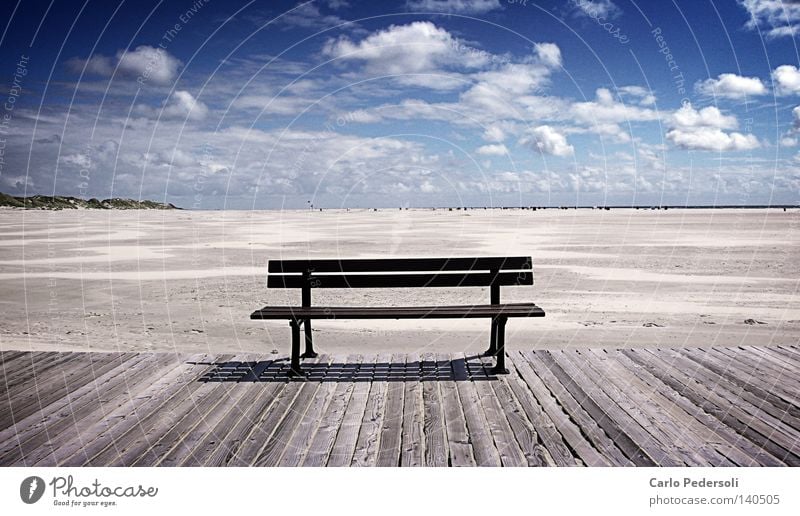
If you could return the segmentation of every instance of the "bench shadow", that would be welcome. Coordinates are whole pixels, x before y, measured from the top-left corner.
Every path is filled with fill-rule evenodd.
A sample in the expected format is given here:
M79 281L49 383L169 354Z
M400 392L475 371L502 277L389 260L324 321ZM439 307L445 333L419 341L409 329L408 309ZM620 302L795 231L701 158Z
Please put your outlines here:
M416 361L403 363L393 362L339 362L323 363L303 362L302 367L306 377L289 377L289 358L271 360L241 362L237 361L211 362L197 363L211 366L197 381L204 382L299 382L308 381L331 382L366 382L377 381L394 382L417 381L469 381L494 380L498 377L490 371L495 362L493 358L474 355L459 359L430 361Z

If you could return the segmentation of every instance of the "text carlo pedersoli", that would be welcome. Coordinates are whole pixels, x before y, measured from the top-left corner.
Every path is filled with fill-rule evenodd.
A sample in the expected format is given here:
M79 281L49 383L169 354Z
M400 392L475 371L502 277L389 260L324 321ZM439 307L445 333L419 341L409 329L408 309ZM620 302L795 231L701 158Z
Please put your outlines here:
M659 479L654 477L649 480L650 487L665 488L678 488L682 487L705 488L735 488L739 487L739 478L734 477L724 480L713 480L704 478L698 479L693 479L685 476L682 480L674 478Z
M88 486L74 485L74 480L72 475L65 477L54 477L49 483L52 488L54 497L64 496L67 497L95 497L118 498L149 497L155 497L158 492L158 488L154 487L146 487L141 485L135 486L115 486L111 487L101 485L100 481L95 479L93 483Z

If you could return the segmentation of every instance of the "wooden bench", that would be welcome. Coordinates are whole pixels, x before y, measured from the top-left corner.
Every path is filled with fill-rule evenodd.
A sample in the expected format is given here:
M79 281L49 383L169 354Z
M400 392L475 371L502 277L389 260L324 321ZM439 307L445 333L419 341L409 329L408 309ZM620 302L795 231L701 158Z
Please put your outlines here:
M313 348L311 323L312 319L425 319L448 318L491 318L490 345L484 356L496 356L493 374L505 374L505 327L508 317L543 317L546 313L533 303L500 304L500 286L533 285L532 261L530 257L476 257L469 258L354 259L288 260L270 260L268 268L267 288L301 289L301 306L266 306L252 313L250 319L288 319L291 328L292 344L290 375L302 374L299 358L312 358L317 356ZM348 306L311 306L311 291L315 288L404 288L409 287L490 287L490 304L445 306L358 307ZM300 355L300 326L304 327L305 353Z

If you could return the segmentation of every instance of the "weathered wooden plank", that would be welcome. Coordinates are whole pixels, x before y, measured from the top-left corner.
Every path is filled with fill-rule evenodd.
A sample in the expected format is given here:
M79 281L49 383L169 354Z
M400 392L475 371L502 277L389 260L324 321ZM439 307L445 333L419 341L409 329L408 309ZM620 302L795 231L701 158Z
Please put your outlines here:
M481 381L475 381L474 384L479 400L488 423L488 427L503 466L510 467L516 467L527 466L527 460L520 446L515 437L508 420L504 414L505 410L513 411L514 407L501 407L489 379Z
M225 417L240 404L248 391L247 386L240 385L236 382L218 382L207 398L217 397L219 401L214 404L211 409L195 421L189 422L190 429L182 435L175 445L160 458L158 465L167 467L196 464L192 459L193 452L197 447L207 446L210 441L216 442L218 438L213 433L216 427L225 428ZM229 420L233 419L237 416L232 416Z
M255 466L276 466L285 452L292 453L302 453L302 450L290 449L288 445L291 441L292 435L302 420L315 395L320 388L320 381L306 380L282 419L275 428L274 432L265 443L254 463ZM329 363L331 357L321 354L317 362L324 364Z
M642 425L627 413L580 369L567 359L563 350L542 354L542 360L595 420L620 449L637 465L683 466L684 462L673 456L665 447L646 432Z
M728 381L697 362L691 361L676 351L662 349L661 353L669 358L672 362L688 371L692 371L692 375L696 378L704 381L723 403L736 404L734 408L740 416L740 420L752 427L800 458L800 432L785 423L780 415L774 416L775 408L770 404L758 399L745 390Z
M759 365L763 365L767 366L779 376L791 378L795 382L800 382L800 365L796 365L784 360L782 356L774 351L770 348L766 348L750 346L746 346L738 349L734 348L717 348L718 351L729 356L734 356L740 353L744 355L748 355Z
M448 463L448 456L447 441L442 398L439 387L439 383L436 378L437 372L436 356L432 353L426 353L421 356L421 371L423 419L424 449L424 465L428 467L446 467Z
M627 371L613 367L612 360L593 353L587 350L570 350L563 353L565 359L570 361L588 376L598 378L597 385L666 450L676 460L691 466L733 466L734 464L713 449L705 447L705 443L696 439L688 415L670 410L670 405L662 406L657 402L655 393L651 392L644 394L648 390L640 391L644 386L636 383L636 379Z
M458 381L467 381L463 366L456 371L453 365L452 357L444 354L437 354L437 367L444 371L449 368L449 374L455 379L440 382L440 387L448 450L449 454L449 464L453 466L474 466L476 463L469 437L464 413L456 383Z
M519 374L501 377L500 382L511 390L516 400L532 425L537 437L541 440L543 446L547 452L545 463L550 464L546 459L549 457L553 464L560 466L577 466L580 462L565 443L552 420L543 410L531 391L519 375ZM517 352L513 352L509 356L517 371L525 366L525 359ZM536 454L536 447L529 453Z
M210 389L210 384L199 382L198 378L211 368L211 357L206 356L193 365L192 371L176 392L161 405L155 404L142 411L137 411L137 417L134 424L127 424L112 428L98 441L90 445L81 453L77 453L64 461L64 465L76 466L80 465L95 466L104 466L109 465L126 466L130 465L143 456L152 453L151 446L155 443L181 419L185 413L192 409L197 398L197 393L201 388ZM229 360L233 355L224 355L214 358L217 362ZM152 461L157 462L158 458L153 456Z
M477 466L502 466L502 461L494 442L486 415L481 404L475 385L471 380L456 381L456 386L461 400L470 440ZM456 378L467 378L465 360L463 354L459 353L452 356L454 370Z
M39 356L27 355L24 365L13 370L6 372L4 376L5 383L8 389L12 392L21 385L34 383L41 380L44 373L69 361L75 359L79 359L83 356L79 353L65 352L46 352Z
M421 362L419 354L413 353L408 355L406 362L407 375L404 383L404 402L402 416L401 448L400 465L416 467L425 466L425 449L427 445L425 439L424 426L423 387L421 381Z
M73 376L74 371L85 373L86 359L83 353L59 353L55 356L46 357L44 362L32 364L31 368L23 375L19 376L16 380L6 378L9 404L0 408L0 421L3 426L12 420L20 421L31 414L40 410L52 401L40 399L43 397L47 398L52 390L64 385L63 378Z
M68 440L82 433L94 420L115 409L150 382L152 378L161 375L171 360L163 354L147 354L138 362L123 370L115 377L103 383L102 387L89 392L89 396L83 396L77 401L71 402L68 407L56 417L48 420L34 435L23 441L19 450L22 456L12 462L22 465L34 464L52 453L53 449L63 440Z
M63 414L82 407L86 403L92 400L92 394L97 395L98 390L104 386L106 382L114 382L117 376L126 368L143 360L147 357L131 354L128 362L120 361L99 377L91 384L68 386L69 396L65 396L47 407L40 407L39 411L33 413L22 420L0 432L0 457L12 448L21 447L23 442L34 437L45 431L47 425L63 418ZM1 457L0 464L5 464Z
M665 405L670 402L692 416L699 424L699 436L707 445L712 446L720 453L739 466L754 466L758 465L773 466L783 465L783 463L729 427L709 413L703 410L682 394L682 388L675 382L666 383L652 373L639 363L635 362L618 350L605 350L619 365L632 373L633 377L639 379L644 383L666 399Z
M0 442L4 441L12 436L16 436L18 430L29 426L40 420L42 412L51 412L55 410L60 410L64 403L64 397L71 391L77 390L90 382L84 377L67 376L61 378L61 391L57 394L52 393L44 398L39 398L35 385L29 396L24 394L9 404L6 416L0 421L0 425L3 429L0 433ZM99 377L116 367L125 360L133 358L135 354L120 355L116 353L113 359L94 371L94 377Z
M123 355L119 354L71 353L72 359L62 363L43 374L37 374L36 380L32 382L28 388L12 394L13 400L7 409L0 414L0 421L11 419L13 410L13 419L21 420L36 412L43 410L49 405L57 402L67 394L70 389L74 389L93 381L96 376L102 375L121 360L132 358L133 354ZM80 355L87 355L83 359Z
M786 391L780 383L786 381L785 377L771 375L769 371L760 366L708 350L691 349L679 351L684 355L707 368L716 375L725 379L732 390L749 402L786 423L795 430L800 429L800 395ZM770 382L764 379L770 377Z
M331 400L320 419L319 424L302 462L302 466L325 466L334 446L338 431L341 427L351 397L356 385L354 381L357 370L363 358L359 355L351 355L346 358L346 363L352 365L355 369L349 369L338 375L335 388Z
M350 465L355 451L362 420L364 416L371 385L371 377L366 377L370 367L375 363L376 357L369 358L359 357L363 367L357 371L353 380L354 384L350 398L336 433L334 442L330 453L327 459L327 466L338 467Z
M308 451L315 443L318 447L314 450L317 455L327 455L327 448L323 449L321 444L326 444L326 440L314 442L315 435L330 405L334 401L337 388L342 385L346 394L348 384L338 381L342 373L347 371L336 371L331 377L327 377L320 386L308 407L300 423L287 444L286 450L276 465L283 466L298 466L302 464ZM350 360L356 360L355 356L346 357L340 356L333 356L333 363L344 364ZM343 412L344 401L341 396L344 391L340 391L340 398L337 402L339 414ZM334 413L334 417L339 417ZM336 411L337 407L332 408Z
M752 355L744 352L738 353L730 353L720 349L702 349L696 348L683 353L695 360L702 360L704 365L715 373L724 377L733 383L751 392L758 397L762 397L778 408L789 413L796 421L800 416L800 382L795 381L789 369L778 370L774 368L769 361L756 354Z
M650 373L657 377L705 411L711 414L725 424L744 436L776 458L783 462L788 463L794 462L800 466L800 460L794 458L788 450L767 438L750 424L752 418L738 409L706 386L694 378L686 375L683 371L694 374L694 370L702 366L678 369L672 364L663 360L656 354L646 349L622 351L632 360L646 368ZM761 431L769 435L766 425L758 425Z
M74 455L73 464L80 465L85 464L96 453L115 442L115 437L119 436L137 424L145 416L158 409L167 400L180 390L185 382L195 380L204 368L190 363L203 360L207 355L196 355L179 361L164 374L138 394L130 396L117 409L104 414L102 418L89 421L93 424L69 440L63 441L52 453L52 465L59 466L63 465ZM38 467L51 464L37 463Z
M786 346L783 345L779 346L770 346L768 349L772 352L779 354L796 366L800 367L800 348L793 346Z
M527 466L538 466L555 465L553 459L547 451L545 447L539 444L536 430L527 418L506 382L501 380L493 382L483 382L492 387L494 397L501 412L507 420L514 438L520 449Z
M400 462L400 455L402 428L403 424L404 382L400 381L389 381L387 393L385 414L380 433L378 452L376 466L398 466ZM402 354L393 354L391 360L390 377L403 377L405 368L406 356Z
M255 394L255 398L249 405L243 403L239 418L229 432L216 443L208 442L204 447L200 447L193 455L194 461L205 466L223 466L229 463L242 443L255 425L259 424L260 419L274 402L278 394L285 384L277 382L264 383L256 382L248 385L247 389ZM185 465L190 465L190 461L186 461ZM218 435L222 434L221 430Z
M371 386L351 464L353 466L370 466L376 464L379 447L381 430L386 414L386 398L388 390L388 382L384 380L373 380ZM376 371L383 370L383 375L388 373L391 360L390 356L383 354L377 358Z
M539 402L550 416L565 439L582 460L588 465L633 465L631 461L617 446L579 402L545 364L540 358L549 352L541 351L539 352L528 352L521 354L527 359L527 364L519 364L520 369ZM576 430L579 435L585 435L589 443L575 435ZM573 427L573 421L577 424L578 428Z
M30 352L14 350L0 350L0 371L14 370L17 366L15 362L19 359L24 359L26 355L30 353Z
M266 411L262 414L262 418L254 423L246 437L232 454L227 463L228 466L252 466L255 462L264 446L273 436L279 424L289 410L302 389L309 387L309 382L292 381L281 385L282 386L275 399L268 407ZM314 382L315 386L319 384Z

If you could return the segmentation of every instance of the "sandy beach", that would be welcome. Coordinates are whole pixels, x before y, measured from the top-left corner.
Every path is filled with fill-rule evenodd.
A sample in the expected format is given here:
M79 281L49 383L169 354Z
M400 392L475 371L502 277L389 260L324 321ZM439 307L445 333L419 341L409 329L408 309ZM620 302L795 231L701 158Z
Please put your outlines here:
M589 210L350 210L322 211L102 211L98 210L34 211L6 210L0 212L0 350L37 350L222 352L284 354L289 352L289 327L283 322L250 321L248 314L264 305L299 303L299 293L265 289L266 266L268 259L321 258L530 255L534 263L534 287L503 287L502 301L534 301L547 311L547 318L510 321L506 332L510 349L553 349L569 347L717 346L796 344L800 339L799 287L800 267L800 210L753 209ZM488 323L482 320L446 321L332 321L315 323L315 345L319 351L331 353L395 353L479 351L488 343ZM314 304L392 305L488 303L487 289L461 289L314 291Z

